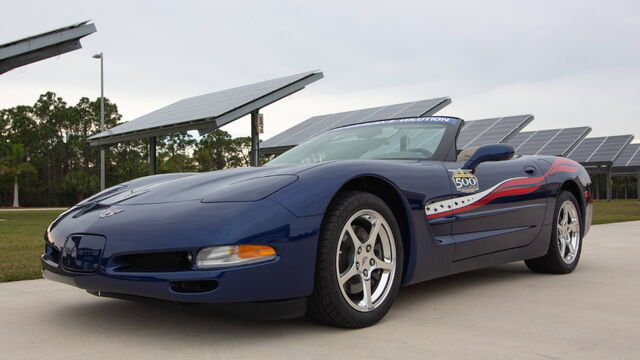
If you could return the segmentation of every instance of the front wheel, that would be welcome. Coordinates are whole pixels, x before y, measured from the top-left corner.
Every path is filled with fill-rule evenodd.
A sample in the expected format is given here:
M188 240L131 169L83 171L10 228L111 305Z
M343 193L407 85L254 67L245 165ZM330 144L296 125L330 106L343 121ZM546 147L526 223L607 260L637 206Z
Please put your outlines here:
M308 302L308 314L313 318L330 325L349 328L360 328L374 324L384 316L391 306L400 286L403 264L403 251L398 224L392 212L383 200L371 193L356 191L350 191L339 195L329 208L321 229L319 239L314 290Z
M576 267L580 257L582 244L581 231L581 219L577 201L573 195L567 191L562 191L558 197L554 214L554 221L552 231L552 235L547 254L541 257L524 261L528 268L533 272L564 274L572 272Z

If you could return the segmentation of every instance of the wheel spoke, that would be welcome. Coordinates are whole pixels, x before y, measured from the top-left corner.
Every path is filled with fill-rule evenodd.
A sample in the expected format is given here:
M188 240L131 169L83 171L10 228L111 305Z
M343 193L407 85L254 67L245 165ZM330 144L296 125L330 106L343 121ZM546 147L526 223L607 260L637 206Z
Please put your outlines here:
M371 282L371 278L365 279L366 278L361 278L362 280L363 294L363 300L362 300L367 309L371 309L373 304L372 301Z
M356 275L358 275L358 271L356 267L354 262L348 270L344 273L339 276L339 282L341 286L343 286L345 282L346 282Z
M566 241L566 243L569 250L569 255L574 256L575 256L576 252L575 246L571 240Z
M379 258L380 257L375 256L374 259L376 263L376 268L381 269L386 272L392 271L393 269L393 264L391 263L389 263L384 260Z
M380 232L381 227L381 223L380 221L376 219L375 223L374 223L370 232L369 237L365 244L367 245L374 246Z
M573 219L569 225L569 229L575 233L578 233L579 229L579 222L575 219Z
M353 243L354 249L359 249L357 248L363 244L361 242L353 230L352 225L351 227L350 225L346 227L347 232Z
M566 247L566 243L564 239L564 236L560 236L559 234L558 238L559 244L559 249L561 257L563 258L565 257Z

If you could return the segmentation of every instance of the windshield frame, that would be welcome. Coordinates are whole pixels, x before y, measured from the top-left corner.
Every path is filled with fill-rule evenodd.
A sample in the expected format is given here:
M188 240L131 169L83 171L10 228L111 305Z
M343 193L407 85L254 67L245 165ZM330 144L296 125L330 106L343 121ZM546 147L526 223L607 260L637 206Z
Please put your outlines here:
M369 160L388 160L423 161L455 161L456 155L456 140L464 122L461 118L442 116L433 116L431 117L406 117L376 120L333 128L304 141L300 145L312 140L321 135L327 132L363 126L367 126L388 123L405 121L410 122L441 123L445 125L445 130L438 145L430 159L425 159L421 157L410 158L404 157L400 159L392 158L366 159ZM296 148L292 147L276 157L264 165L267 166L282 155ZM272 165L293 164L298 163L282 163ZM363 159L355 158L346 160L365 160Z

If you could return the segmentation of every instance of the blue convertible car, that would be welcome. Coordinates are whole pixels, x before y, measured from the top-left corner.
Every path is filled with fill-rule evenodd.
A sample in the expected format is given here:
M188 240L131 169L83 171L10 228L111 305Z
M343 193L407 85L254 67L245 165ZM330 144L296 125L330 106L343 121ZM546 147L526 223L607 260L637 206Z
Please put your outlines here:
M386 315L400 286L487 266L523 260L533 272L570 273L579 261L583 237L590 228L592 209L591 182L585 168L572 160L548 156L514 156L513 148L503 143L456 151L456 139L464 121L450 117L427 117L385 120L342 127L328 131L280 155L265 166L199 173L167 174L140 178L105 190L72 207L55 219L46 232L43 271L46 278L70 284L102 296L131 296L191 303L302 301L309 316L330 325L353 328L371 325Z

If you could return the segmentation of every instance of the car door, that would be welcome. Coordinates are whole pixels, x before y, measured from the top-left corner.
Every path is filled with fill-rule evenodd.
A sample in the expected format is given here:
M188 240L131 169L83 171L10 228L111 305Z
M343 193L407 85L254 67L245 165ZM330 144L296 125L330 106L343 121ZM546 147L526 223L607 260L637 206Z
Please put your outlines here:
M538 164L532 158L523 157L514 159L501 161L488 161L479 164L473 172L461 169L465 163L457 162L444 163L450 173L452 194L447 216L451 219L451 238L455 245L454 261L499 251L528 245L536 238L542 226L547 204L547 189L545 179Z

